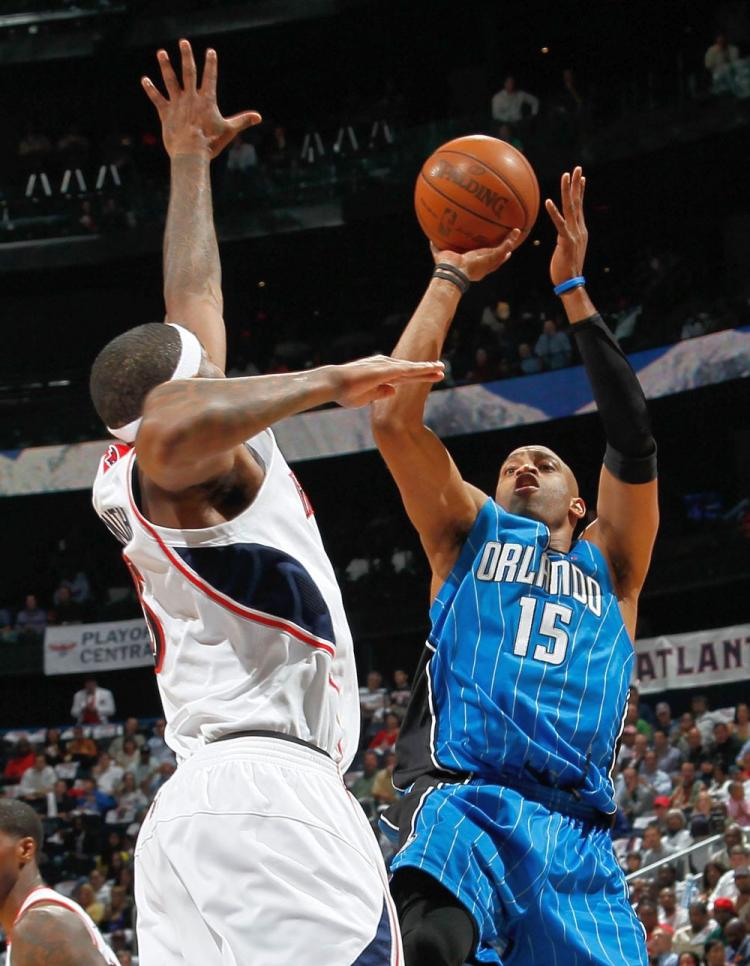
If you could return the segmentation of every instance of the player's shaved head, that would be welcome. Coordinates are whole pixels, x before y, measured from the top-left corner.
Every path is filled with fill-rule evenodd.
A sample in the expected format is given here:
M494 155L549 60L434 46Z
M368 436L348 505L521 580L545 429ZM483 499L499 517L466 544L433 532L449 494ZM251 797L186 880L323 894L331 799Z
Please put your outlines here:
M179 334L173 327L160 323L148 323L126 331L108 343L99 353L93 365L90 378L90 393L98 414L106 426L120 427L138 418L142 413L145 398L152 389L171 378L180 356L181 346Z

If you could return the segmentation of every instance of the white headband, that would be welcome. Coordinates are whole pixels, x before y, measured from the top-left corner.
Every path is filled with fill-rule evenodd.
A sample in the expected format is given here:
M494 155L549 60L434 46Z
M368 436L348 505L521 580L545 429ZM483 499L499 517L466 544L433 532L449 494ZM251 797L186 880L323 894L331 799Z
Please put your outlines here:
M175 323L166 323L178 331L181 344L181 352L176 368L168 381L191 378L197 375L202 361L202 347L196 336L189 330ZM107 427L108 431L114 436L131 445L135 440L143 417L139 417L123 426L115 428Z

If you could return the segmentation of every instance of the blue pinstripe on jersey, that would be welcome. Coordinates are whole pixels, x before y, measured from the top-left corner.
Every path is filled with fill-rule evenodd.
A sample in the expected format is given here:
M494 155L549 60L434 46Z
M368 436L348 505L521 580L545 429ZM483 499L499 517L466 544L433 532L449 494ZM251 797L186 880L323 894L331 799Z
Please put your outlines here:
M576 788L584 802L605 813L614 811L612 784L609 775L626 702L633 661L633 648L623 624L607 565L599 549L586 541L578 541L567 555L549 550L549 531L544 524L506 512L489 499L479 514L457 562L432 606L431 656L427 670L433 714L431 756L434 765L495 780L502 776L535 777L544 784Z

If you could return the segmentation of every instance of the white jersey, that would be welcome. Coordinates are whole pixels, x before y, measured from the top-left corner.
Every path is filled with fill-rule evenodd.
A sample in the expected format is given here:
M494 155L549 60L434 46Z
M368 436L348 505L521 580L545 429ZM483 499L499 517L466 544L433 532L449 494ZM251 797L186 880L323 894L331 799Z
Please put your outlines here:
M283 457L269 429L246 442L266 473L254 501L234 519L210 528L180 531L151 524L139 510L135 449L119 442L111 445L101 461L93 489L93 503L98 514L124 546L123 556L133 575L151 635L159 689L167 722L166 741L182 761L201 746L226 734L250 730L280 731L323 748L345 771L357 750L359 735L359 704L352 641L338 586L307 497Z
M120 966L119 960L105 941L92 919L79 904L50 888L42 886L31 891L23 901L14 921L14 927L30 907L40 904L60 906L67 909L81 919L91 937L92 943L102 956L108 966ZM8 947L5 966L11 966L12 960L12 937Z

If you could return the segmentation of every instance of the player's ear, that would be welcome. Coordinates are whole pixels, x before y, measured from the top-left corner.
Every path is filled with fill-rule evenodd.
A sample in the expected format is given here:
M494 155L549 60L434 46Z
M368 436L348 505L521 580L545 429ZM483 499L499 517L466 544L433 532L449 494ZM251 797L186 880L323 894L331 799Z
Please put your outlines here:
M582 498L578 497L574 497L571 501L570 506L570 510L574 515L579 520L584 518L586 513L586 505Z
M33 837L29 836L24 836L17 841L16 848L16 852L17 858L20 864L25 865L34 860L37 850L36 843Z

